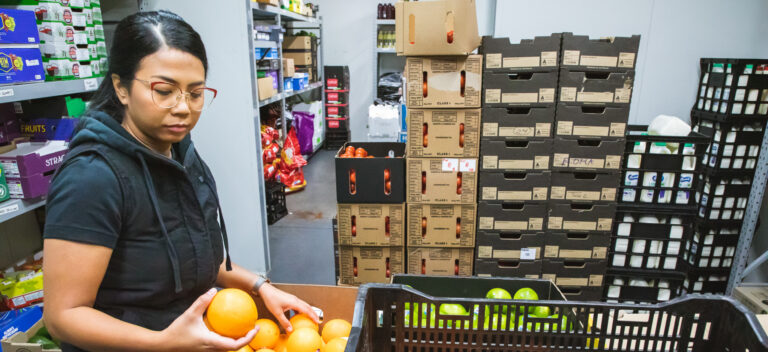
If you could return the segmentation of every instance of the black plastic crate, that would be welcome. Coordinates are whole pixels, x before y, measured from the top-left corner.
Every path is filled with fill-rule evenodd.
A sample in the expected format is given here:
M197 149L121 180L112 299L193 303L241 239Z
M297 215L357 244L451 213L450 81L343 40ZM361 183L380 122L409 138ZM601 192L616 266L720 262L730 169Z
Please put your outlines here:
M478 260L483 259L498 259L527 261L540 260L543 256L543 250L546 236L544 232L512 231L478 231L475 240L476 254L475 256Z
M350 75L348 66L324 66L325 85L326 89L333 90L349 90L350 86Z
M335 158L336 187L337 203L405 203L405 143L375 142L349 142L340 148ZM358 148L364 148L372 158L342 158L341 156L349 145Z
M640 35L634 35L630 37L616 37L592 39L588 36L578 35L571 33L563 33L561 61L561 67L572 69L591 70L596 70L612 72L618 72L634 70L637 60L637 56L640 40Z
M710 113L693 111L691 115L693 130L697 131L710 138L710 144L701 157L701 164L708 172L723 174L729 171L734 175L742 175L755 169L760 152L763 137L768 120L759 121L751 120L742 121L735 119L724 122L718 121L717 117Z
M701 168L696 162L707 148L710 139L706 136L692 131L688 136L659 136L646 134L647 126L641 125L630 125L622 166L622 194L619 200L622 204L653 207L655 209L661 207L685 211L695 208L695 192Z
M688 294L716 294L721 295L725 294L731 270L729 269L689 269L683 288L684 292Z
M501 351L529 352L574 350L589 351L690 351L694 352L723 351L739 352L768 350L768 338L754 315L740 303L729 297L694 295L655 305L616 304L597 302L572 302L560 300L520 301L509 301L506 317L510 324L490 324L488 328L473 321L483 322L499 301L482 299L484 288L503 287L501 283L483 281L488 279L469 278L464 281L449 281L427 294L403 285L368 284L360 287L354 313L352 328L347 345L347 351L363 352L394 351L437 351L450 352ZM546 306L556 313L552 318L537 318L524 316L520 325L515 316L518 307ZM432 316L431 312L441 305L449 303L463 305L470 315L443 315L438 311ZM418 315L419 309L410 309L409 322L422 320L422 324L406 324L406 302L409 309L417 302L428 307L426 313ZM541 280L521 280L518 285L532 287ZM624 315L639 309L647 312L648 316ZM459 291L472 290L472 296L455 294Z
M605 301L613 303L636 303L641 304L648 303L652 304L669 301L682 295L683 291L683 284L686 278L685 273L679 272L649 271L637 271L631 270L609 269L606 275L604 292L603 297Z
M562 172L586 172L615 173L619 178L622 157L625 149L625 142L621 140L572 139L564 139L557 136L554 140L552 148L552 170Z
M346 143L350 140L350 131L347 129L341 129L337 130L331 129L327 129L325 137L325 149L330 150L338 150Z
M551 186L550 199L554 201L578 202L582 202L606 204L615 204L617 200L617 194L619 183L619 179L617 174L607 174L592 172L551 172Z
M544 230L544 223L547 216L547 203L514 201L500 202L502 203L479 201L477 214L478 222L478 230L483 231L520 231L539 232Z
M562 33L555 33L548 36L537 36L533 39L523 39L518 43L511 43L510 38L496 38L489 36L484 36L479 51L483 56L484 68L483 72L511 73L518 72L546 72L557 71L559 67L559 58Z
M534 261L515 259L487 259L475 258L474 271L475 275L482 277L507 278L532 278L537 279L541 277L542 264L542 260L534 260Z
M530 171L535 172L542 171L546 171L550 169L552 160L551 156L553 144L551 139L545 140L520 140L507 139L503 140L481 140L480 145L480 153L481 159L480 172L523 172Z
M665 210L659 209L652 211L645 209L629 209L621 205L616 213L611 243L609 266L618 269L641 270L676 271L684 270L683 260L687 241L693 237L693 225L696 216L690 213L686 214L670 209Z
M270 226L288 214L286 203L286 197L284 185L278 182L272 181L267 181L265 184L265 193L267 212L267 217L268 223Z
M549 107L519 107L497 108L483 108L482 113L482 140L505 140L509 139L518 140L550 140L553 136L553 124L555 120L555 106Z
M733 263L740 235L741 227L741 222L736 222L723 226L712 224L707 221L695 221L693 236L687 240L684 259L689 267L693 269L730 269Z
M724 59L702 58L700 62L700 77L696 101L692 110L717 113L725 120L735 118L747 117L768 118L768 76L764 73L768 65L768 60L762 59Z
M550 172L547 171L543 172L480 172L478 178L479 200L487 202L497 203L508 201L545 202L549 199Z
M587 70L583 70L569 69L564 67L560 69L557 97L557 102L572 105L591 105L621 107L628 107L631 101L632 92L634 81L635 71L631 70L623 72L611 72L605 71L599 72Z
M558 71L550 72L532 72L510 73L484 73L482 78L483 92L483 107L503 108L508 107L550 107L555 105L558 82Z
M709 221L714 221L714 224L724 225L729 223L738 222L743 220L751 190L751 184L753 177L749 173L739 176L699 175L700 179L696 194L696 200L698 204L698 214L699 218Z
M627 123L629 116L629 106L605 106L583 105L570 105L562 103L558 103L556 117L556 136L562 138L589 138L612 139L624 139L627 131Z

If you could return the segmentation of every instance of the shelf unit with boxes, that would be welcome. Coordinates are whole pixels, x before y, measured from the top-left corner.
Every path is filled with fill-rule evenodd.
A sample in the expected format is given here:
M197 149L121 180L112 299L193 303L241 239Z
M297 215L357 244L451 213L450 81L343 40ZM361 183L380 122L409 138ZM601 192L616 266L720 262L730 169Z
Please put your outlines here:
M395 52L405 57L407 136L407 201L408 215L407 238L408 273L418 275L473 276L476 235L477 178L481 112L482 56L470 54L481 44L477 31L477 20L474 1L442 1L437 2L399 2L395 4L396 16L396 34ZM446 34L445 21L452 22L455 27ZM450 21L446 17L453 13L463 14Z
M279 102L281 114L276 123L281 131L281 139L287 136L288 123L283 112L289 108L288 100L294 98L300 98L306 95L314 96L324 104L326 95L318 92L324 87L322 59L323 51L323 30L321 18L309 17L279 8L266 3L251 1L249 5L253 18L252 48L256 82L254 96L258 97L257 108L253 109L258 112L259 108ZM304 31L308 30L317 32L317 36L300 36L283 34L283 27L291 32ZM325 130L323 130L321 141L313 144L313 150L303 155L311 156L319 150L325 140ZM256 37L256 32L263 32L270 39L264 40ZM321 128L324 124L318 122L314 125ZM323 115L314 118L323 119Z

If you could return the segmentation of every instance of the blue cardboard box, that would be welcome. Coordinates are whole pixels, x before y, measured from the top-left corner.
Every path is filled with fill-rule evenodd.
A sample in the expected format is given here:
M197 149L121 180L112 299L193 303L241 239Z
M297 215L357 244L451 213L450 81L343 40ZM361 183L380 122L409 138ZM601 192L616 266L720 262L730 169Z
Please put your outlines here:
M31 11L1 8L0 11L0 37L0 44L37 44L40 42L38 32L36 17L35 13Z
M45 73L43 65L41 53L39 48L4 47L0 49L0 84L4 84L37 81L43 82L45 78Z
M21 128L22 137L28 137L33 141L37 141L58 140L69 141L73 134L75 128L80 120L78 119L62 118L41 118L22 123Z
M4 312L0 312L0 339L5 339L19 332L25 332L31 328L36 323L42 319L42 310L38 305L25 308Z
M255 52L256 60L265 59L278 59L278 53L276 49L274 48L255 48Z

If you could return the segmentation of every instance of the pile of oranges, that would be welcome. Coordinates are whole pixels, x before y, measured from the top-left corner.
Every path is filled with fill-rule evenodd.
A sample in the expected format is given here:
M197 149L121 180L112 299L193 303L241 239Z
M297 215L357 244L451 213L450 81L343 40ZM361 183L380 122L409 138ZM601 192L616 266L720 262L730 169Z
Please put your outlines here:
M255 303L249 294L241 290L235 289L223 289L218 292L211 302L203 319L209 329L223 336L238 338L244 336L255 326L259 326L259 331L250 343L236 352L343 352L351 329L351 324L343 319L330 320L323 325L322 329L306 315L300 314L293 316L290 320L293 331L288 334L280 334L280 329L276 323L268 319L258 319L258 313Z
M375 156L369 156L367 151L363 148L362 147L358 148L356 148L353 146L347 146L344 153L343 153L338 157L343 158L372 158Z

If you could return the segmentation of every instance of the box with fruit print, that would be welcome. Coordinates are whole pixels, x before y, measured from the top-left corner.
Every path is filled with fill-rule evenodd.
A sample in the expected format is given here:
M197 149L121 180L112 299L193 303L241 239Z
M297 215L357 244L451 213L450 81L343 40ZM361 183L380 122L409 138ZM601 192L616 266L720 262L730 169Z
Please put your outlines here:
M373 246L404 246L405 218L405 204L337 204L338 241L340 245Z
M416 247L408 247L408 264L407 273L412 274L448 276L471 276L473 272L474 248L438 248Z
M439 158L407 158L407 179L408 183L407 194L409 203L429 204L476 204L477 159Z
M393 273L405 273L405 250L403 246L381 247L349 246L339 246L340 285L358 285L366 283L389 283Z

